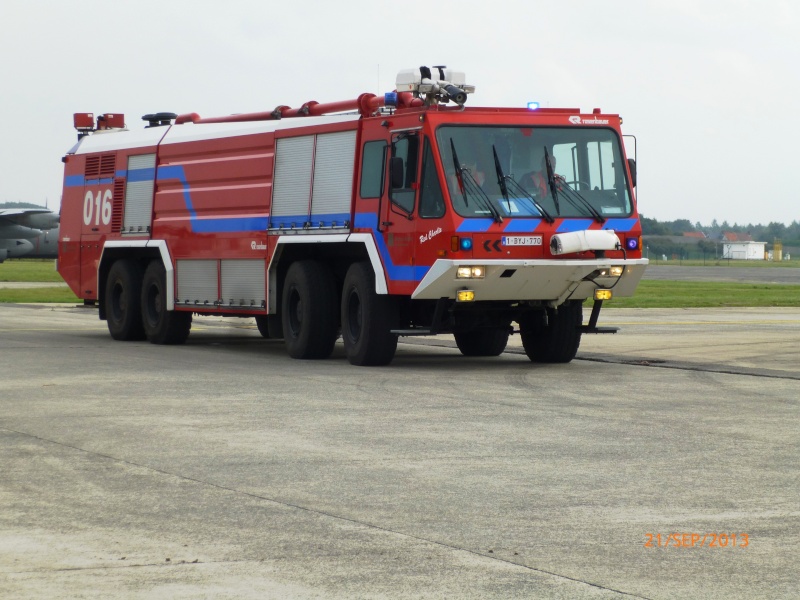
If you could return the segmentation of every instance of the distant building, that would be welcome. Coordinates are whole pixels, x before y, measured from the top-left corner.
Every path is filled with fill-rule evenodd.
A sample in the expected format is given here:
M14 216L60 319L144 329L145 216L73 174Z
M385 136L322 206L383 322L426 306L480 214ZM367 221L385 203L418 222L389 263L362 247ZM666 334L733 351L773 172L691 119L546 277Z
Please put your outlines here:
M752 236L748 233L723 232L722 237L722 241L733 242L753 242Z
M766 254L766 242L758 242L750 240L751 241L723 241L723 258L727 259L742 260L765 260Z
M701 231L695 231L693 232L685 232L683 233L683 237L693 238L700 239L706 239L706 234Z

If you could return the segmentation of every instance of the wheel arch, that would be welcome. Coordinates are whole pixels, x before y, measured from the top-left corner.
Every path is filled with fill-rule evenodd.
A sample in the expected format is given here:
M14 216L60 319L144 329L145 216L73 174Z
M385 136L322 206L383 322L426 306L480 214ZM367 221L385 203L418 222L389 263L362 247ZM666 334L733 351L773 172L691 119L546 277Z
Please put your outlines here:
M99 315L100 319L105 319L105 288L109 272L114 262L120 259L131 259L141 262L143 271L148 261L161 259L165 267L167 274L166 280L168 293L167 300L167 310L174 310L174 268L165 240L117 240L105 242L98 265L97 281Z
M371 264L375 277L376 294L387 294L388 290L387 283L376 245L370 234L324 234L322 235L285 235L278 239L268 266L268 314L276 314L279 310L283 282L290 265L298 260L313 259L327 264L335 274L340 291L347 269L355 262L367 261Z

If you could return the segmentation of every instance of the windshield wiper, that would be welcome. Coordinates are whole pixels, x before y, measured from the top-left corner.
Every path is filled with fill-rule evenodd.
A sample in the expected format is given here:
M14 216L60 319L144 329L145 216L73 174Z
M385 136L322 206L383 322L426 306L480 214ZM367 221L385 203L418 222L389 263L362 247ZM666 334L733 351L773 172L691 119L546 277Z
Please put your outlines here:
M555 219L550 215L540 203L511 176L506 176L505 179L513 185L513 190L516 195L524 197L531 202L535 210L539 212L544 219L549 223L553 223Z
M451 137L450 141L457 178L461 192L464 198L465 206L468 206L468 199L469 194L473 194L482 208L486 208L492 215L494 221L498 223L502 223L503 219L496 207L492 205L491 201L484 191L477 182L468 168L462 167L459 164L453 140Z
M460 191L464 197L465 202L465 206L468 206L468 202L463 180L462 171L454 143L452 138L450 138L450 143L457 181L458 182Z
M517 194L522 193L522 195L531 201L534 207L545 219L549 224L555 221L540 204L517 182L510 176L504 174L494 145L492 145L496 172L498 179L498 184L504 199L506 201L509 214L511 211L511 207L507 183L511 182L514 186Z
M576 190L573 189L566 185L562 190L566 198L574 207L579 209L581 205L585 207L598 222L604 223L606 219L600 213L597 209Z
M560 209L557 194L557 187L553 170L550 160L549 154L546 146L544 146L544 152L548 182L551 193L557 214L560 215Z
M509 213L511 212L510 203L506 183L506 179L504 174L497 154L495 145L493 144L492 148L493 152L494 161L498 183L503 197L507 204L507 209Z

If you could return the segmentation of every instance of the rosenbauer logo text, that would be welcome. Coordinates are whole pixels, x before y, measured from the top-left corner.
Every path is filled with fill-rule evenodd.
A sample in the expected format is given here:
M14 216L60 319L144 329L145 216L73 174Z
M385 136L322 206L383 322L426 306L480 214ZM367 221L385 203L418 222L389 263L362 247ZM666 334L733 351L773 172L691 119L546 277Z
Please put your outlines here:
M610 122L606 119L590 118L583 118L579 115L569 116L569 122L576 125L606 125Z

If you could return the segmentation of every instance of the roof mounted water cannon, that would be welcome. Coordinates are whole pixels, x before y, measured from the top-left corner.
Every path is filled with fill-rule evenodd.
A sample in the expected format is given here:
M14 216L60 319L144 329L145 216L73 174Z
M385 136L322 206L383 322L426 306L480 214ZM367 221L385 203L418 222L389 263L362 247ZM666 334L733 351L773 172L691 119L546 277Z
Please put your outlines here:
M396 79L396 88L398 92L412 92L415 98L423 98L427 106L452 101L460 106L464 105L467 99L467 95L475 92L475 86L465 84L465 73L448 69L444 66L438 66L430 67L422 66L417 69L406 69L399 72Z

